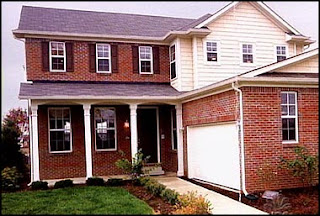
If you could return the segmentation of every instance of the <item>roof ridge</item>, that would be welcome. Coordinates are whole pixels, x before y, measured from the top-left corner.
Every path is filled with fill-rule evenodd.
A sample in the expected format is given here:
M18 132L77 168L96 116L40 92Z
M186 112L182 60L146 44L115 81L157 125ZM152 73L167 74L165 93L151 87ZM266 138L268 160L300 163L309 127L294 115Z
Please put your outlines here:
M72 9L58 8L48 7L32 6L24 5L23 4L22 9L26 7L33 8L40 8L44 9L59 10L70 11L87 12L95 13L112 14L130 15L146 17L152 17L167 18L176 19L185 20L196 21L197 19L188 18L172 17L168 16L152 15L141 14L129 13L110 12L102 11L84 10L76 9Z

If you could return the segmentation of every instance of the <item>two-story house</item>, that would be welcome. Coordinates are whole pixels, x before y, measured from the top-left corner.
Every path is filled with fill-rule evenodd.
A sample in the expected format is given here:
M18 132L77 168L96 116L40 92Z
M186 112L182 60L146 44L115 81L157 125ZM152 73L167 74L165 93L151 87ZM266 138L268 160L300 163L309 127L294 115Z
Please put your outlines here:
M115 161L121 157L120 149L131 159L141 147L143 155L150 155L150 165L160 164L153 174L176 172L177 176L184 176L210 182L246 193L263 189L265 182L259 173L268 163L277 175L269 182L269 189L275 189L301 186L301 182L283 170L277 170L281 157L288 158L293 157L293 146L304 146L314 154L318 154L318 49L304 51L313 42L289 24L262 2L232 2L214 14L208 14L196 19L188 19L154 16L31 7L22 7L19 27L13 31L14 37L25 40L27 83L21 83L19 98L28 101L30 111L31 145L31 181L68 178L117 175L123 172L115 166Z

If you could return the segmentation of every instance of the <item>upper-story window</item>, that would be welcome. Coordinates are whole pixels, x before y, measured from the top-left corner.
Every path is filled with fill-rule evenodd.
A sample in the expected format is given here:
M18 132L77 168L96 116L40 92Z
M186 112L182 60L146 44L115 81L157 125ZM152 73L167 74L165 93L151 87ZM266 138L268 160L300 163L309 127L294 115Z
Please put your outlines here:
M171 79L177 78L176 77L176 64L175 49L175 45L172 45L170 48L170 69Z
M71 152L72 150L71 124L70 108L57 107L53 107L48 109L49 127L49 149L50 153L56 153Z
M287 57L287 47L283 45L278 45L280 46L276 46L276 61L278 62L286 59Z
M110 55L111 57L110 45L108 44L96 44L96 58L97 72L100 73L110 73L111 71L111 64Z
M152 60L153 62L152 55L152 47L148 46L139 46L139 67L140 71L138 71L142 74L152 74L153 72L153 65Z
M242 44L242 48L241 46L242 52L242 63L253 63L254 61L253 44Z
M218 43L216 42L211 41L207 41L206 44L206 58L208 62L218 62Z
M297 93L295 92L281 92L281 108L282 128L282 139L284 143L292 142L294 143L298 141L298 120L297 99Z
M50 57L50 71L57 72L65 72L66 70L66 54L65 43L63 42L50 42L49 46L50 50L49 49Z

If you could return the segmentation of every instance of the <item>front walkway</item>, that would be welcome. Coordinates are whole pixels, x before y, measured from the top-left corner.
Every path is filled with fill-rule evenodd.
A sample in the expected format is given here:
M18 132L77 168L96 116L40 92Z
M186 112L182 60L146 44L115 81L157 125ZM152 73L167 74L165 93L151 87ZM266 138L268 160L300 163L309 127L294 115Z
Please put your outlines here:
M207 189L176 177L169 176L155 176L157 177L152 177L169 188L174 190L181 194L187 193L189 191L196 191L200 195L206 196L207 199L211 202L213 207L212 214L267 214L267 213L247 205L232 199L228 197Z

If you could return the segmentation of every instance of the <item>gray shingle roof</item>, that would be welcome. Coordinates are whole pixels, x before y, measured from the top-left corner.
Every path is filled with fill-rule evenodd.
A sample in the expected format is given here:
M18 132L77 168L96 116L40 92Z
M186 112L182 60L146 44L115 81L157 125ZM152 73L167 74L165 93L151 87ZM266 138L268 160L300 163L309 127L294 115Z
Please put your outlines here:
M102 12L84 11L76 10L60 9L36 7L24 6L22 8L18 30L43 31L55 32L76 33L96 34L115 35L140 36L153 37L164 37L169 31L174 30L185 29L185 27L193 27L204 19L208 14L198 19L190 19L143 15L129 14Z
M163 97L178 96L183 92L179 92L172 87L168 84L149 84L143 83L139 84L119 83L80 83L58 82L54 82L50 83L21 83L20 86L19 98L42 97L49 97L56 96L54 97L75 96L84 96L88 97L92 96L105 97L124 97L135 97L156 96Z

